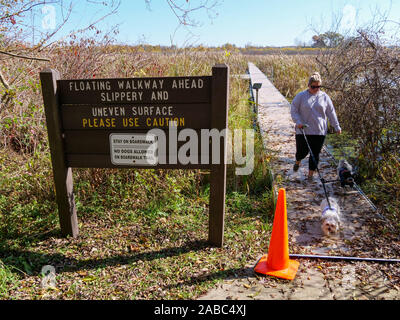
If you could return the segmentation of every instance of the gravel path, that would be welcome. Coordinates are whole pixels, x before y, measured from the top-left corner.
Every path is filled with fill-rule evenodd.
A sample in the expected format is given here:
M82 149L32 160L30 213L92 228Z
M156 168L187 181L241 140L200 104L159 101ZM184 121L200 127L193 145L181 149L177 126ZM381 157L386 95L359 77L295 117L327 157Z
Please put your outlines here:
M298 172L294 173L292 169L294 163L295 143L294 125L290 116L290 106L288 102L258 68L249 62L249 71L252 83L261 82L263 87L259 90L259 103L258 122L264 138L265 147L276 154L276 159L272 165L277 189L282 187L286 189L288 215L289 253L386 258L399 258L400 252L399 238L381 230L388 230L386 223L370 206L368 202L355 190L343 190L338 183L328 185L328 194L338 199L342 214L342 223L340 233L332 236L324 236L320 228L320 211L319 206L324 197L322 185L317 177L313 182L307 182L308 158L304 159ZM381 264L369 262L337 261L314 259L299 259L300 265L296 278L292 281L256 275L252 270L257 261L251 261L247 267L233 279L226 280L223 284L204 295L200 299L222 300L227 299L259 299L263 300L278 299L320 300L347 299L400 299L400 264ZM326 180L336 179L336 168L327 151L321 153L319 169ZM260 259L264 253L260 247Z

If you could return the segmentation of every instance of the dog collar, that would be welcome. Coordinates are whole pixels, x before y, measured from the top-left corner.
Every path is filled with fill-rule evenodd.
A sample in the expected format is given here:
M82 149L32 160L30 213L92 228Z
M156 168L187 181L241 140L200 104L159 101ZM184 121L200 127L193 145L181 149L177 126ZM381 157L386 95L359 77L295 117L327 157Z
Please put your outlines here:
M329 209L334 210L337 214L337 209L332 207L332 208L328 206L327 206L323 209L322 214L326 214L324 213ZM339 223L340 223L340 219L336 216L334 216L335 220Z
M329 207L331 206L326 206L323 210L322 212L324 213L329 209L335 210L336 209Z

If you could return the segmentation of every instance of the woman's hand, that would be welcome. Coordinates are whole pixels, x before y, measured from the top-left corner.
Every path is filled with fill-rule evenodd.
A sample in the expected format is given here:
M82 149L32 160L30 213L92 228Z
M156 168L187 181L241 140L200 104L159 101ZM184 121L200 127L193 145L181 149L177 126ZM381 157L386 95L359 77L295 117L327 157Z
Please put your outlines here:
M342 132L343 131L340 130L336 131L336 133L340 135Z

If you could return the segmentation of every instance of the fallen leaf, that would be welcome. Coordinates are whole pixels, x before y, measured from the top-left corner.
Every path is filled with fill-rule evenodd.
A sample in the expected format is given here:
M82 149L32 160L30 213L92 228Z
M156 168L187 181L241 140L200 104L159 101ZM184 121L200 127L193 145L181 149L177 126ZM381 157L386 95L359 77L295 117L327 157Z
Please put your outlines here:
M86 283L91 282L97 279L97 277L93 276L89 276L82 279L82 281L84 281Z
M77 272L80 276L84 277L88 275L88 272L84 270L81 270Z
M140 247L134 245L130 245L128 248L130 252L136 252L140 251Z

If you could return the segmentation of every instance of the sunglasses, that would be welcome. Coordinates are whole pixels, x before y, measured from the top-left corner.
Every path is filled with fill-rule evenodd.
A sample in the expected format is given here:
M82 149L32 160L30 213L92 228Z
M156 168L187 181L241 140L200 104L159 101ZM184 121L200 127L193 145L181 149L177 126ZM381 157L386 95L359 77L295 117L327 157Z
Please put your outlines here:
M322 87L320 86L310 86L312 90L313 89L318 89Z

